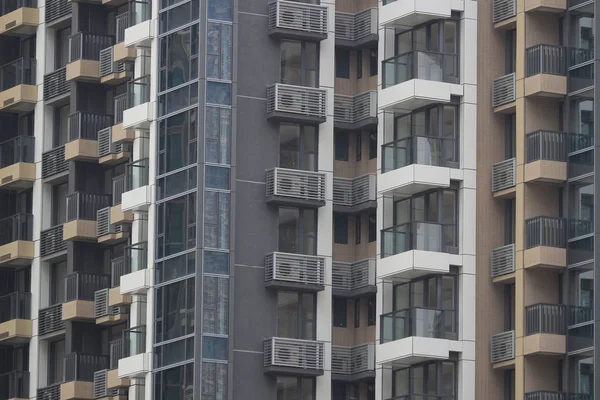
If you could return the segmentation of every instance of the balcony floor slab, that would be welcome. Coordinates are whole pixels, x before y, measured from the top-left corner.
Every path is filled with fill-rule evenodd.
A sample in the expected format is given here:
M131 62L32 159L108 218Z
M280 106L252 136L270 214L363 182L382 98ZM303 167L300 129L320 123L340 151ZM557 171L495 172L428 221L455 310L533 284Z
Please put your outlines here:
M377 344L377 364L386 367L404 367L430 360L442 360L449 359L450 353L452 351L462 352L462 343L458 341L453 341L445 339L441 339L420 337L408 337L382 344Z
M36 178L36 168L35 163L19 162L0 169L0 189L15 189L19 190L32 188Z
M412 111L418 108L437 103L449 103L452 96L463 96L463 88L461 85L421 79L413 79L380 90L378 100L379 108L384 111L395 112L407 112Z
M377 277L380 279L387 279L408 280L431 274L448 274L451 265L462 266L462 256L453 254L419 250L408 251L382 258L378 260L377 267Z

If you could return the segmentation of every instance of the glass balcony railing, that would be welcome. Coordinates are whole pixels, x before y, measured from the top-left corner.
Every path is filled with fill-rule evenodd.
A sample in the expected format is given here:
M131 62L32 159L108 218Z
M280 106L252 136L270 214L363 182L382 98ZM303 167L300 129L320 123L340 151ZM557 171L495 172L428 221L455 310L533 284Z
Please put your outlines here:
M33 215L29 214L16 214L6 218L0 219L0 246L19 240L28 241L32 241L33 221Z
M122 333L123 347L123 357L129 357L144 353L146 348L146 326L139 326L124 330Z
M418 250L449 253L456 254L458 251L458 243L456 229L456 225L452 224L447 224L424 222L409 222L381 230L381 249L382 257L387 257L407 251L412 250Z
M457 141L454 139L444 139L435 137L419 136L412 136L382 145L382 167L383 173L414 164L449 167L452 168L458 168L458 160L456 147Z
M6 295L0 296L0 323L17 319L25 319L23 320L31 319L31 293L24 293L16 292Z
M0 168L4 168L20 162L29 163L34 163L34 156L35 138L32 136L18 136L0 143Z
M132 108L145 103L149 102L150 92L150 76L144 76L128 82L127 83L127 91L128 97L127 104L127 108Z
M151 1L143 1L137 0L135 1L129 1L129 27L133 26L149 20L151 16Z
M457 340L457 335L456 310L446 310L414 307L381 315L381 342L382 344L412 336L453 340Z
M458 56L455 54L445 54L421 51L411 51L382 61L383 80L382 78L383 88L387 88L413 79L419 79L442 82L459 83Z
M149 159L145 158L146 159L140 159L126 165L125 180L125 191L129 191L148 185L149 179Z
M138 242L140 243L133 244L125 248L124 264L124 274L126 274L146 269L147 267L147 255L148 253L147 242Z
M3 65L0 68L0 91L4 91L21 84L30 85L36 85L35 73L36 69L36 60L32 58L21 58Z

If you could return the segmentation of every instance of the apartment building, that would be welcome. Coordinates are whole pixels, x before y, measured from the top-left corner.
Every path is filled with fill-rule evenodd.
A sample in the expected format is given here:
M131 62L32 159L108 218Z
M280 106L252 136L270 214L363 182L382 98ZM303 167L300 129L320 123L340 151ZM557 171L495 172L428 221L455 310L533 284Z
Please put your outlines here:
M324 400L475 399L475 293L477 125L477 3L471 0L397 1L180 0L2 0L0 12L0 399L77 400L223 400L227 399Z
M478 47L481 62L478 74L478 119L477 266L477 397L489 399L569 399L588 400L600 397L594 365L595 278L594 253L596 237L594 233L595 179L594 146L595 92L594 80L595 60L595 2L570 1L556 2L520 0L514 1L479 2Z

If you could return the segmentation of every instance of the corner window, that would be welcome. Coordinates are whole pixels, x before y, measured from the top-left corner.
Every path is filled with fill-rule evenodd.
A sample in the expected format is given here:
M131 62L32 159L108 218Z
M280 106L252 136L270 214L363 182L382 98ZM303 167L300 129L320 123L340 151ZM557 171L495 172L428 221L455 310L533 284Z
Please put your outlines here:
M179 281L160 287L156 290L156 296L155 305L156 309L155 330L155 337L157 343L173 339L190 334L194 333L195 293L195 279L191 278L185 280Z
M344 214L334 213L334 242L338 244L348 244L348 216Z
M318 43L307 41L281 40L281 83L295 85L313 87L318 87L318 70L319 48Z
M333 327L347 327L347 302L345 298L333 298Z
M347 132L336 132L334 136L335 156L335 160L340 161L349 161L349 136Z
M342 78L349 79L350 75L350 54L349 50L343 49L336 49L335 54L335 58L336 78Z

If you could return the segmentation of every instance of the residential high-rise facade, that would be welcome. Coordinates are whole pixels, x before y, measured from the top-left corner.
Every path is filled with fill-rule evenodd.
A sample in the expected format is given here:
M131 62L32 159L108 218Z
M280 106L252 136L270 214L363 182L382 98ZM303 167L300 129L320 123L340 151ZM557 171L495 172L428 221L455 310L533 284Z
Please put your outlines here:
M491 166L494 154L477 158L479 107L478 79L489 76L497 66L478 73L478 16L486 6L471 0L317 0L300 2L284 0L2 0L0 10L0 381L0 400L192 400L258 399L271 400L403 400L416 399L472 400L490 397L476 395L476 277L495 292L483 261L477 259L479 237L491 235L501 224L477 233L476 211L481 211L479 190L486 192L481 204L496 202L476 171L483 161ZM488 361L479 371L493 371Z

